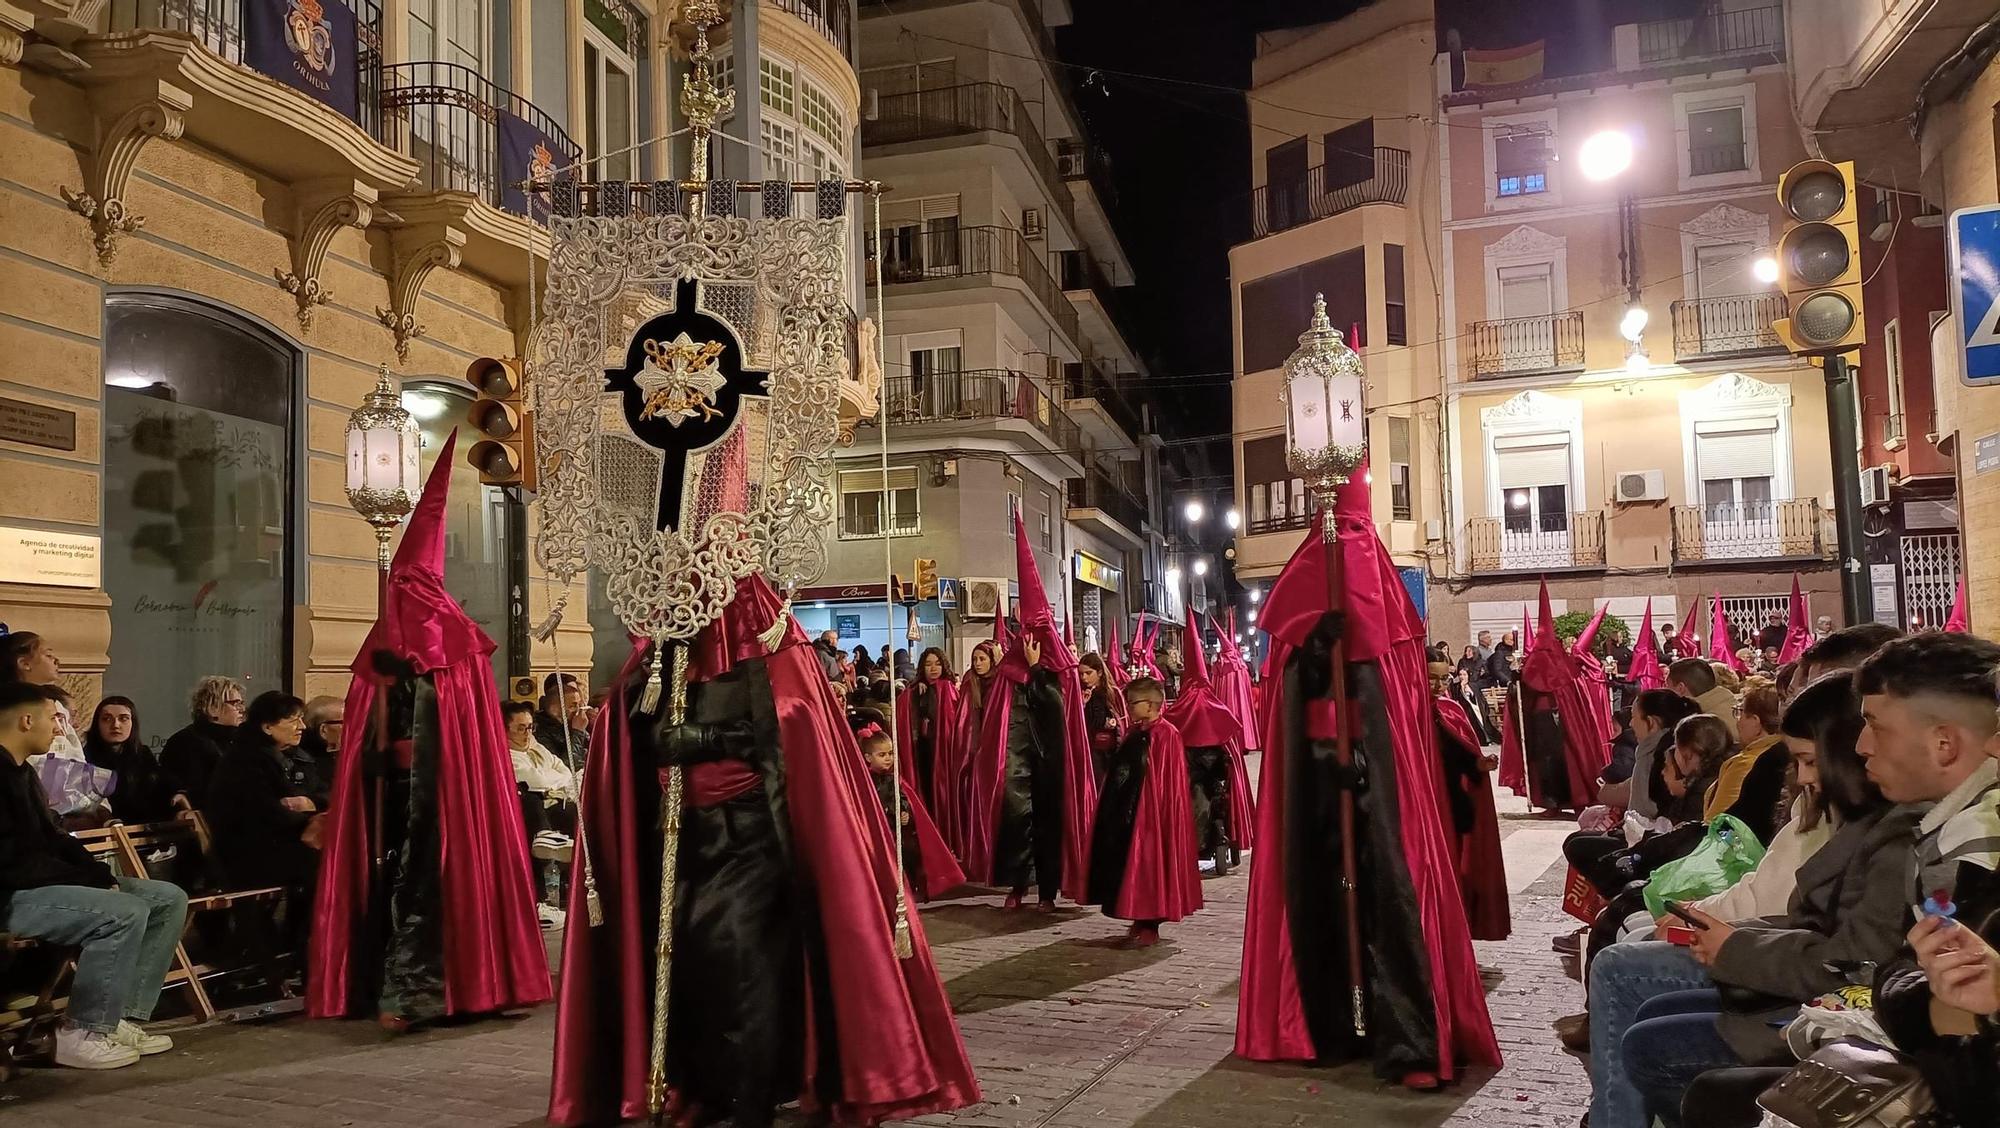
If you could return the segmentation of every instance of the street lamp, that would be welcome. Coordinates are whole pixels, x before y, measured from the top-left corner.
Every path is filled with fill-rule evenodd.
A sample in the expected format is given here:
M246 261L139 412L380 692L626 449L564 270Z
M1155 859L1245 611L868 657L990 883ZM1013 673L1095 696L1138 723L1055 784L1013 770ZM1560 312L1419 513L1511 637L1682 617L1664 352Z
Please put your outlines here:
M1764 255L1755 260L1752 265L1753 275L1758 282L1767 285L1775 284L1779 280L1780 274L1779 264L1773 255Z
M1177 587L1181 579L1182 573L1178 567L1170 567L1164 572L1163 577L1167 585L1171 587Z
M1605 130L1594 134L1585 141L1579 153L1579 164L1587 179L1598 181L1611 179L1628 169L1633 161L1634 147L1630 136L1620 130Z
M1224 513L1224 522L1227 528L1233 531L1240 527L1240 513L1236 508L1231 507Z
M1192 499L1186 502L1183 512L1186 520L1191 524L1199 523L1205 515L1205 508L1200 500Z
M1252 588L1249 593L1249 599L1254 604L1261 602L1261 588Z
M377 383L350 416L345 429L347 453L346 491L351 507L375 529L380 586L386 588L390 557L390 543L397 525L413 510L420 490L420 461L421 437L416 418L404 407L385 364L380 367Z
M1286 409L1286 466L1315 493L1320 506L1329 610L1344 610L1346 595L1336 495L1366 460L1365 372L1361 360L1329 323L1324 296L1316 293L1311 323L1286 361L1281 397ZM1354 792L1344 787L1337 789L1340 814L1340 847L1347 940L1346 951L1352 1027L1357 1038L1367 1036L1365 992L1367 981L1362 967ZM1353 765L1354 721L1347 697L1346 656L1343 635L1332 640L1328 686L1335 717L1334 760L1344 775Z
M1205 576L1208 571L1208 562L1204 559L1198 559L1193 562L1192 568L1193 572L1196 576Z

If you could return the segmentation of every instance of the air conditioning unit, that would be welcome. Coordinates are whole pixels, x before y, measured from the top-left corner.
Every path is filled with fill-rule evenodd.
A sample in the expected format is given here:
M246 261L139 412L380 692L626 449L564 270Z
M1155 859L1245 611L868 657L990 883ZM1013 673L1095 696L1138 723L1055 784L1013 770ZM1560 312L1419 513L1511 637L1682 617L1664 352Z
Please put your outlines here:
M1615 499L1620 504L1665 500L1667 496L1665 477L1663 470L1654 469L1622 472L1617 475Z
M1042 210L1038 208L1025 208L1022 214L1022 233L1025 238L1039 238L1045 235L1045 223Z
M1002 612L1007 592L1007 583L1006 579L981 578L964 578L963 583L963 614L965 618L990 620Z
M1860 485L1863 505L1871 507L1885 507L1890 504L1891 474L1889 465L1864 467L1861 472Z

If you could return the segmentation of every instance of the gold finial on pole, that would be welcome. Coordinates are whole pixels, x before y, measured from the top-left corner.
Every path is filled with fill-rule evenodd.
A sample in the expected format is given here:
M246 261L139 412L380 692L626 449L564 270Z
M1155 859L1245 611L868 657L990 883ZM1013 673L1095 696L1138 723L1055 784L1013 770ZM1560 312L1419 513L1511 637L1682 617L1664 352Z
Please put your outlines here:
M690 52L691 72L683 78L681 109L690 126L691 181L705 183L709 178L709 140L716 122L730 115L734 108L734 90L719 90L714 79L708 34L710 28L723 21L716 0L691 0L683 6L682 16L694 29L694 42Z

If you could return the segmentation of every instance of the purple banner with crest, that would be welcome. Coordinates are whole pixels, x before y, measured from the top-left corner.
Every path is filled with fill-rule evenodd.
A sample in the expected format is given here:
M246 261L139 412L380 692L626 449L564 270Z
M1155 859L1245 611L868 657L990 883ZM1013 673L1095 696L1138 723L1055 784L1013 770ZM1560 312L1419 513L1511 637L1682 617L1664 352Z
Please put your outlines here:
M520 186L524 181L549 179L558 169L572 162L573 158L566 148L544 131L520 116L503 110L497 116L499 170L502 209L524 216L528 214L528 196Z
M316 98L353 120L359 117L356 17L343 0L244 0L244 61L252 68Z

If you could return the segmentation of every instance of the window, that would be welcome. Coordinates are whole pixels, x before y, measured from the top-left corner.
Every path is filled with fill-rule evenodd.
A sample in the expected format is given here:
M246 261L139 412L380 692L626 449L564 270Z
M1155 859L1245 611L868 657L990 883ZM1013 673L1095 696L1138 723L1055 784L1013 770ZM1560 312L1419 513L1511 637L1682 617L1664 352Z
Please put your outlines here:
M959 220L959 197L954 194L886 202L882 208L885 248L883 262L884 275L891 281L907 281L929 276L948 276L955 273L960 259Z
M1326 134L1323 141L1323 159L1324 169L1322 191L1329 192L1373 180L1375 173L1375 159L1373 121L1368 119Z
M1544 193L1547 189L1547 165L1551 136L1545 129L1531 127L1506 130L1494 139L1494 150L1496 194L1501 197L1514 197Z
M1497 270L1501 303L1500 315L1501 319L1546 318L1554 313L1552 263L1536 263L1518 266L1501 267Z
M759 59L760 140L763 150L763 176L770 179L839 179L847 176L848 125L837 101L803 72L781 59L765 57Z
M1246 373L1278 368L1297 346L1297 338L1310 322L1314 294L1325 295L1330 321L1357 349L1365 344L1356 331L1365 327L1367 316L1367 283L1363 248L1357 248L1250 282L1242 287L1243 366Z
M927 90L937 90L959 84L955 59L946 58L912 63L864 68L862 75L863 88L876 91L878 99Z
M600 18L596 13L609 11L595 1L585 6L591 18L586 21L584 49L585 83L585 153L593 179L632 180L636 165L637 84L635 63L624 47L625 39L614 41L604 33L604 26L619 27L608 15Z
M782 122L765 115L759 119L760 138L762 146L762 176L768 179L791 181L798 179L798 137L796 129Z
M1570 516L1569 495L1571 458L1568 433L1532 434L1496 436L1493 441L1501 497L1503 526L1507 533L1519 535L1567 533Z
M1777 418L1765 417L1695 421L1695 455L1704 519L1710 523L1761 522L1774 520L1773 502L1776 473Z
M1888 408L1888 416L1884 426L1883 437L1885 442L1901 440L1905 437L1905 412L1901 347L1899 320L1891 319L1884 327L1883 342Z
M1294 478L1286 464L1284 436L1276 435L1246 441L1243 446L1243 479L1249 518L1247 532L1251 534L1266 533L1306 527L1316 508L1301 479Z
M817 135L837 149L844 149L847 142L847 128L843 113L833 97L808 79L800 82L798 88L800 122L806 130Z
M1704 176L1745 170L1749 168L1742 105L1732 105L1692 111L1687 114L1689 171L1691 176Z
M425 74L418 81L461 90L477 86L471 79L484 73L487 35L487 17L482 0L411 0L408 17L410 59L455 65L420 68ZM412 106L410 116L417 157L439 174L437 186L473 189L489 183L494 174L483 140L483 126L471 112ZM454 66L466 69L455 73Z
M841 509L839 534L842 539L852 539L890 536L913 536L921 533L917 469L913 467L893 467L888 470L886 492L881 469L842 470L838 475Z
M1410 419L1400 416L1389 416L1387 420L1389 455L1389 478L1392 520L1405 521L1413 520L1411 437Z
M1271 230L1281 230L1302 223L1311 212L1307 194L1308 159L1306 138L1300 137L1272 147L1265 153L1268 222Z
M1401 245L1384 244L1385 330L1386 344L1407 345L1407 321L1405 301L1404 249Z
M780 60L764 57L759 60L759 98L761 107L792 117L796 113L795 72L790 65Z
M1044 552L1053 552L1053 542L1051 513L1053 502L1050 494L1046 491L1040 491L1041 507L1037 515L1039 543Z
M732 95L736 89L736 60L731 44L725 42L714 46L711 53L713 79L718 90ZM734 104L732 98L730 113L718 120L731 120L734 115Z

